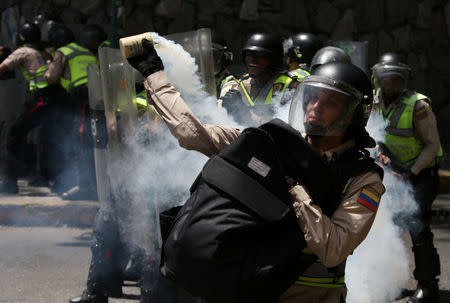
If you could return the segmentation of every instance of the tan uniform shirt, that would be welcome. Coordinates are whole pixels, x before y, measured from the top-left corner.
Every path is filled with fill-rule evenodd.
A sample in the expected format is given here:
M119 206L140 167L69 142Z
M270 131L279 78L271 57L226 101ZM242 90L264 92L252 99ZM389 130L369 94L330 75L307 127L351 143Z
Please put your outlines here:
M362 189L368 187L380 197L384 189L379 176L376 172L370 172L356 178L351 184L332 218L323 215L320 208L313 202L302 186L296 186L291 192L300 226L304 232L307 244L326 266L335 266L344 261L347 257L362 241L366 236L373 222L376 212L371 210L359 203L358 199ZM181 97L179 92L171 85L163 71L159 71L147 77L145 84L148 102L152 105L168 126L172 134L178 139L180 146L192 150L196 150L208 156L216 154L233 141L241 132L235 128L224 126L202 124L193 114ZM287 298L283 295L280 302L315 302L313 301L301 301L302 295L297 292L305 288L301 286L292 286L287 293ZM334 151L339 154L355 144L350 141L324 154L329 158ZM341 294L345 294L345 288L331 290L333 300ZM329 293L330 289L319 289L304 292L305 297L313 292Z
M425 100L419 100L415 103L414 112L413 125L415 138L423 143L424 147L422 151L411 168L410 171L416 175L419 174L422 169L426 168L437 155L441 146L437 126L436 118L429 103ZM381 96L378 96L379 104L383 112L387 114L393 109L401 106L402 97L388 106L387 107Z
M2 62L8 69L8 70L12 70L20 66L22 66L28 73L28 74L32 76L36 74L36 71L46 63L39 51L35 49L24 46L26 47L21 47L17 49L13 52Z
M44 79L50 84L58 82L63 75L65 79L70 79L70 71L67 59L61 52L57 51L56 51L52 61L48 66L45 72L44 73Z

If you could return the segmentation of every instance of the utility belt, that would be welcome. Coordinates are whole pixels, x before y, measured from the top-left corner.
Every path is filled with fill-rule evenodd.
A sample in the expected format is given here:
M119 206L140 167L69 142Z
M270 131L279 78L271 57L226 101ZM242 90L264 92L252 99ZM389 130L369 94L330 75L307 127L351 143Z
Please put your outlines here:
M60 92L62 88L57 84L52 84L54 85L49 85L43 88L37 89L36 90L32 92L32 95L36 97L43 97Z
M421 170L417 177L433 177L438 175L439 168L439 164L437 164L432 167L428 167Z

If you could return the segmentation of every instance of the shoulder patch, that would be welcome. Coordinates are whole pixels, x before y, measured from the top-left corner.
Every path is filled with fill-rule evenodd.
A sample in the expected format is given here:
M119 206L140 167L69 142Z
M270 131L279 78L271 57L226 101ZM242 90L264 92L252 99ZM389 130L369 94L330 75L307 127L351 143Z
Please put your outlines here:
M361 192L358 198L357 202L362 205L375 212L377 210L381 196L380 194L379 194L374 190L369 187L364 187L361 191Z
M277 95L283 88L283 83L275 83L274 85L273 83L272 94L273 96Z
M415 115L418 120L421 120L427 117L428 115L427 111L425 107L426 106L423 106L419 108L415 111Z

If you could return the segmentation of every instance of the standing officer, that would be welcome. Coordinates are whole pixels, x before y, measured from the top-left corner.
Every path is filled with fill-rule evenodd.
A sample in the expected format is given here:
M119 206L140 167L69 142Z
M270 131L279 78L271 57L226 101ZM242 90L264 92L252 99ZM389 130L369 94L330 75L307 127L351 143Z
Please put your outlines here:
M292 36L284 43L287 47L286 58L286 62L288 69L299 77L302 78L309 74L310 70L310 63L314 55L318 50L324 46L322 39L315 35L310 33L299 33Z
M292 91L298 83L295 75L289 72L283 71L283 49L281 39L275 35L266 33L258 33L250 36L243 49L242 53L248 74L245 74L241 79L231 78L222 87L218 104L226 109L228 113L234 117L236 121L244 125L255 125L271 119L274 113L274 103L287 104L292 98Z
M304 120L307 141L325 157L339 172L343 188L341 196L335 198L341 202L332 217L325 216L302 185L296 185L290 191L294 208L309 249L303 252L304 256L316 260L314 264L304 272L297 282L280 297L279 302L338 302L347 295L343 276L346 258L364 240L374 220L380 198L384 190L381 180L382 171L368 156L368 152L364 147L374 147L375 143L365 130L372 98L372 87L370 81L362 70L351 64L345 63L332 63L319 66L310 77L305 78L299 86L292 102L291 125L298 126ZM171 132L179 141L180 146L190 150L196 150L208 156L214 156L240 135L240 130L227 126L208 125L201 123L188 107L177 91L170 83L163 71L164 67L152 44L144 39L143 43L148 54L128 59L130 64L144 74L148 101L165 121Z
M84 47L97 56L99 46L100 47L106 46L110 44L107 40L107 34L100 25L96 24L91 24L86 26L81 30L80 35L80 45Z
M433 234L430 227L432 204L438 192L439 180L439 160L443 153L440 143L435 116L432 111L429 98L407 88L410 69L404 57L395 53L384 53L373 67L373 80L377 89L376 98L378 102L377 109L386 123L386 130L385 143L380 146L379 162L383 165L389 165L392 169L394 174L411 184L419 207L418 212L413 219L409 218L407 226L412 239L415 264L414 276L418 283L416 293L409 299L408 303L429 302L436 302L438 297L438 281L437 277L440 273L440 262L438 253L433 244Z
M53 59L44 74L45 79L50 83L59 83L72 97L71 107L68 111L73 113L75 124L71 128L76 136L74 141L76 162L76 168L78 175L78 180L77 184L66 192L62 194L62 199L75 200L97 200L95 169L92 138L90 126L90 115L88 103L87 72L87 67L90 63L98 65L97 57L87 49L73 42L73 34L66 26L62 25L52 27L49 34L50 40L63 43L68 43L57 48Z
M48 83L43 76L46 65L51 59L50 55L43 49L40 43L40 31L37 25L26 23L20 27L16 41L19 48L10 54L0 65L0 75L13 70L19 68L28 84L29 93L25 102L23 110L9 130L7 142L7 158L6 177L0 189L1 192L12 193L18 193L17 179L18 177L18 156L22 141L29 131L35 127L40 126L52 116L52 112L56 103L61 97L61 91L59 87ZM51 135L47 129L42 137L50 137Z
M214 71L216 86L216 93L218 98L220 97L220 93L225 83L234 79L235 79L228 70L228 66L232 63L233 57L233 53L229 50L226 42L217 31L214 31L211 38L212 42L212 47L214 63Z

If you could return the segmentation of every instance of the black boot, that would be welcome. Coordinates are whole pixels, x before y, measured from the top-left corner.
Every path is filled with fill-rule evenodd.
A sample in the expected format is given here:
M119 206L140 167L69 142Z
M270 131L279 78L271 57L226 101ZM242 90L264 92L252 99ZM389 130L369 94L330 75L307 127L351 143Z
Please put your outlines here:
M438 285L438 280L435 280L431 281L424 281L418 282L418 285L416 290L413 296L411 296L407 302L408 303L437 303L438 301L439 288Z
M97 292L92 292L87 289L85 290L84 290L81 296L76 297L69 300L70 303L108 303L108 298L105 294Z

